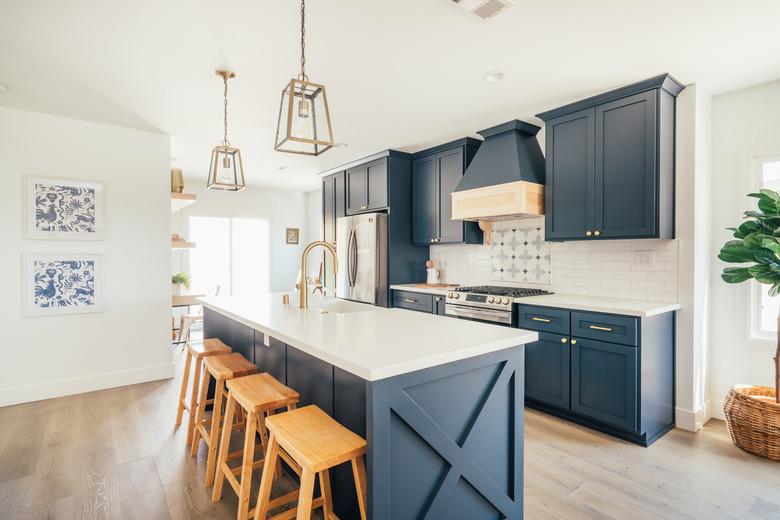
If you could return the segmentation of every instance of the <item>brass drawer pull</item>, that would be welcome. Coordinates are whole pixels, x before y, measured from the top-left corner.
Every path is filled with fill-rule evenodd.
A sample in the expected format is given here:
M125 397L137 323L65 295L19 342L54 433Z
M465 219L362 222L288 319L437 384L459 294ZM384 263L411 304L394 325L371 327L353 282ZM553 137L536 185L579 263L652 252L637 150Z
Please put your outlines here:
M596 330L609 332L613 332L613 329L611 328L593 325L590 325L589 328L592 329Z
M567 343L568 339L566 338L561 338L561 342L563 343Z
M532 321L536 321L546 323L551 323L552 321L552 320L535 316L535 317L532 318Z
M413 299L405 299L404 301L407 303L417 303L417 300Z
M572 346L573 345L577 344L577 340L576 339L572 339L571 342Z

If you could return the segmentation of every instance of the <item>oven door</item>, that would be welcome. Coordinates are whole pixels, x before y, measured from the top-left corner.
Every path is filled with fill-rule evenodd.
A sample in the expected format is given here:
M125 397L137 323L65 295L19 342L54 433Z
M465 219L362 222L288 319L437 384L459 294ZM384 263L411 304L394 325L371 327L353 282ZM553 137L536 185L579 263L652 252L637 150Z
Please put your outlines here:
M445 309L446 315L468 320L484 322L505 326L512 326L512 312L459 305L447 303Z

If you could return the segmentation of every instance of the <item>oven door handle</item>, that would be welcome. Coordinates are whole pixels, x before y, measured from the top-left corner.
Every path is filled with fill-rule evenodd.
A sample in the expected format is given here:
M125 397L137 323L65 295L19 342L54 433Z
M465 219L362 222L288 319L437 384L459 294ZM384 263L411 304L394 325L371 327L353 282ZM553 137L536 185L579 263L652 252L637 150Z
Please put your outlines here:
M511 324L512 315L511 312L493 311L495 310L473 308L451 304L447 304L445 308L445 313L449 315L468 318L479 319L486 321L497 322L508 324Z

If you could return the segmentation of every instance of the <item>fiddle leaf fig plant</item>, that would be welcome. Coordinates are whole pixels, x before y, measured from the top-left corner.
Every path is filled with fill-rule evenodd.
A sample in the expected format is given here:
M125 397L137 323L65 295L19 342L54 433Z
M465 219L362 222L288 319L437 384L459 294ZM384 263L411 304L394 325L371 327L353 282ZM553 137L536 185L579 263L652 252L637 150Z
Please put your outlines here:
M718 258L726 263L749 264L745 266L724 268L721 277L726 283L739 283L752 279L762 284L769 285L769 295L774 297L780 295L780 193L769 189L761 189L759 193L752 193L747 196L758 198L758 210L751 210L744 213L746 220L737 228L727 228L733 232L734 240L729 241L722 247ZM778 338L775 356L775 392L776 402L780 403L780 316L778 316Z

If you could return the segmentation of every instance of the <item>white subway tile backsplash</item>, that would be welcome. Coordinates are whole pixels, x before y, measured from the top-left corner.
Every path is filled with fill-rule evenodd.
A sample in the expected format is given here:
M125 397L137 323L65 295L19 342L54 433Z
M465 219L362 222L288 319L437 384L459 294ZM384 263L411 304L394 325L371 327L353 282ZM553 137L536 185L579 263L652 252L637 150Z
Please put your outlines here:
M518 283L500 282L504 284L543 288L554 292L653 301L678 302L678 240L606 240L599 241L556 242L550 243L551 267L551 284ZM445 282L465 284L480 284L491 282L491 247L483 245L439 245L430 247L430 257L441 271L441 279ZM635 263L635 251L653 251L653 265L639 265ZM513 223L505 223L503 228L512 227Z

